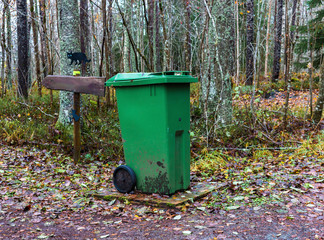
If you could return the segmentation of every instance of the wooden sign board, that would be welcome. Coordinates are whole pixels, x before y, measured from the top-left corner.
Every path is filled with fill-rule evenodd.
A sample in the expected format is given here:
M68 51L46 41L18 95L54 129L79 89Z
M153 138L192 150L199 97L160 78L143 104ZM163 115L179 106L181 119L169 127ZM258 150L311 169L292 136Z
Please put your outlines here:
M46 88L54 90L61 90L68 91L76 93L80 93L91 94L99 96L104 96L105 92L105 82L106 78L104 77L87 77L73 76L51 75L46 76L42 82L42 83Z

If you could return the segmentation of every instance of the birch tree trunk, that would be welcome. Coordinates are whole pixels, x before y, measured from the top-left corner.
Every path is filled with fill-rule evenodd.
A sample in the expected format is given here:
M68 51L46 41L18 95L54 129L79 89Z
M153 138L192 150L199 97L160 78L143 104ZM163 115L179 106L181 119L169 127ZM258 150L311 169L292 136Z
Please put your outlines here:
M78 1L76 0L61 0L60 3L60 63L61 75L72 75L75 65L70 65L70 61L67 57L67 52L71 51L74 52L80 52L79 22ZM72 122L71 116L73 107L73 93L70 92L60 91L60 108L58 121L56 126L61 126L66 127L71 126Z
M214 127L224 126L231 123L232 116L231 78L234 74L235 59L234 20L234 14L232 10L234 7L232 0L228 0L211 2L211 6L208 6L205 0L204 1L207 13L207 14L210 19L206 38L206 48L203 55L204 60L204 64L207 68L202 71L201 82L201 101L207 103L207 107L205 107L205 116L208 120L208 115L214 114Z
M7 0L5 0L5 5L6 11L5 9L6 15L6 20L7 24L6 28L7 32L6 34L7 36L6 51L6 66L7 64L6 71L6 76L7 88L9 88L9 90L12 86L12 39L11 20L11 15L9 1Z
M246 19L247 27L246 33L247 31L246 39L247 37L246 58L246 85L250 85L249 86L253 85L253 78L254 74L253 59L254 45L253 47L254 41L254 0L248 0L247 3L247 15Z
M17 3L17 18L18 52L18 96L23 97L26 99L28 98L28 74L29 70L28 53L28 38L27 15L27 4L26 0L17 0L16 5Z
M124 66L123 72L130 72L130 42L128 34L126 27L127 28L125 25L124 30L124 40L123 57L123 68ZM127 25L128 27L129 12L129 8L127 0L124 0L125 12L126 13L124 16L126 25Z
M33 35L34 51L35 65L36 71L36 75L38 90L38 94L41 98L42 94L42 86L41 82L42 78L41 79L40 62L39 56L38 41L38 29L36 21L37 17L35 11L34 1L32 0L30 0L30 9L32 20L31 18Z
M281 49L282 29L282 25L283 5L283 0L278 0L277 5L276 25L275 43L274 48L273 70L272 75L272 82L274 82L278 81L280 70L280 63Z
M313 32L311 32L309 21L310 21L312 13L312 9L311 8L309 12L306 7L306 13L308 21L307 26L307 48L309 51L309 56L308 61L309 63L307 67L308 67L309 81L309 100L310 114L312 117L313 113L313 48L314 44L311 44L311 41L313 37Z

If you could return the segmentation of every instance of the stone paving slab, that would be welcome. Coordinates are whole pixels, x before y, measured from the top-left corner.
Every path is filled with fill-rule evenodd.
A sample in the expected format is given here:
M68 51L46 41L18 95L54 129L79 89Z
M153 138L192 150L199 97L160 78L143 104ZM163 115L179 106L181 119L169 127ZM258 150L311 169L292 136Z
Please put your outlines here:
M118 190L96 192L89 195L109 201L116 199L122 200L126 200L132 203L139 204L162 207L175 207L183 204L187 202L192 202L198 199L202 198L207 195L211 192L223 187L224 185L215 183L208 182L208 183L203 182L199 183L193 185L190 189L182 192L178 192L170 196L161 196L158 194L144 194L139 192L135 192L130 194L123 194L116 191Z

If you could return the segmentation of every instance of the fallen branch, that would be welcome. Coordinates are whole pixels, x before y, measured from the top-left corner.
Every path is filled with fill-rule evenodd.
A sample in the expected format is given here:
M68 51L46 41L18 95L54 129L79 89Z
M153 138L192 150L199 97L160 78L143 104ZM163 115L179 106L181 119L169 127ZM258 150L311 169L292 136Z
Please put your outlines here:
M20 102L16 102L18 103L26 106L30 108L30 107L35 108L37 109L45 115L52 118L56 118L56 117L50 114L45 113L45 112L38 107L34 106L31 106L25 103Z

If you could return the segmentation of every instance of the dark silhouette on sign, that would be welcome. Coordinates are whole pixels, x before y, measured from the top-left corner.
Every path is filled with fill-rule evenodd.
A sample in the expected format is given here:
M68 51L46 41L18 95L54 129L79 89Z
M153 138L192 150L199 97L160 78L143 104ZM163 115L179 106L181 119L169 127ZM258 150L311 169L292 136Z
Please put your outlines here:
M80 52L74 52L76 53L68 52L67 53L67 57L72 60L71 61L70 65L72 65L73 62L76 62L74 63L80 65L82 63L84 64L91 61L91 59L87 59L87 57L84 53Z

